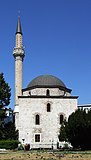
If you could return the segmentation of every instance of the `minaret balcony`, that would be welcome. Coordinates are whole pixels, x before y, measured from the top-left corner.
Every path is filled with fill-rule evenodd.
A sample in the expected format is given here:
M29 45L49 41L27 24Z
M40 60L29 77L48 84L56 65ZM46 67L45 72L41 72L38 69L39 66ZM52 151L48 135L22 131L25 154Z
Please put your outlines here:
M25 54L25 52L23 48L14 48L13 53L14 58L18 57L19 56L22 58L24 58Z

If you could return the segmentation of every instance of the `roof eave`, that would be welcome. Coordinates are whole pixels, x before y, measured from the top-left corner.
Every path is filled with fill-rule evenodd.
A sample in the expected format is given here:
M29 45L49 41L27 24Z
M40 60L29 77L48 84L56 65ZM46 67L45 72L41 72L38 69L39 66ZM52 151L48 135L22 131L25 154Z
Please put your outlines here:
M54 98L59 99L57 98L62 99L60 98L67 99L77 99L79 97L77 96L53 96L39 95L31 95L27 96L18 96L18 98Z
M37 88L59 88L61 90L71 93L72 90L68 88L62 86L54 85L49 86L45 85L41 86L43 85L38 85L30 87L29 87L21 90L24 92L25 91L31 90Z

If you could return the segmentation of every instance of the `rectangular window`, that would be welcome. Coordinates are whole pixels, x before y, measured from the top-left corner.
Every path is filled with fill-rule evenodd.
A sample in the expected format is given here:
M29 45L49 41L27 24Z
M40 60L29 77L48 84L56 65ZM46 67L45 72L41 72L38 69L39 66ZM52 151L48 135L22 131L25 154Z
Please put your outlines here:
M40 134L36 134L35 137L35 142L40 142Z

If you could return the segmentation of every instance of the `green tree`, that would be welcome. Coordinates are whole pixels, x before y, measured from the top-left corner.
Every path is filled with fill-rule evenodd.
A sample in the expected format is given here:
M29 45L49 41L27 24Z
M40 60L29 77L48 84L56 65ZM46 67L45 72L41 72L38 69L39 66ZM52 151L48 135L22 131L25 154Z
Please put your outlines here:
M4 132L3 136L4 134L4 139L9 140L18 140L18 130L16 130L15 125L15 123L13 122L8 122L8 123L4 125L3 134Z
M86 139L85 135L86 133L85 134L86 130L86 124L87 126L86 119L87 116L85 111L81 110L76 110L75 113L73 113L69 116L68 121L68 125L67 132L68 140L70 141L74 148L83 148L85 138Z
M5 107L8 106L10 102L11 90L8 84L8 83L5 82L4 75L3 73L0 73L0 139L4 139L5 138L4 131L4 119L6 116L6 111Z
M3 73L0 73L0 109L1 109L6 106L8 106L10 102L11 90L8 84L8 83L5 82Z
M5 117L5 107L9 105L10 102L11 90L8 84L8 83L5 82L4 78L4 74L2 73L0 73L0 126L1 126L3 121Z
M64 136L65 134L64 139L69 141L75 149L76 148L80 148L84 150L85 149L91 149L91 111L87 111L89 112L87 113L83 110L79 110L79 109L77 110L69 116L67 124L63 126L61 126L62 128L60 130L60 137L61 137L63 133Z
M58 137L59 139L59 141L68 141L67 134L67 126L68 124L66 120L64 120L61 125L60 129L60 133Z

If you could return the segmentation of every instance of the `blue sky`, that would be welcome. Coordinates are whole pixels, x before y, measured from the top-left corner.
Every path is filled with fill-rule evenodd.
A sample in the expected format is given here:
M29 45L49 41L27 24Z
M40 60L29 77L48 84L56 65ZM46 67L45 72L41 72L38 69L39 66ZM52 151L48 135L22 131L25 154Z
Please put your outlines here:
M4 73L5 80L7 81L10 86L12 90L11 102L9 107L14 107L14 59L12 53L15 46L15 34L18 16L18 10L20 13L23 35L23 44L25 48L25 53L26 55L23 64L23 88L25 88L32 79L39 75L45 74L49 74L54 75L61 79L65 83L68 88L72 89L72 95L79 95L78 102L80 104L86 104L91 103L91 0L14 0L0 0L0 72Z

